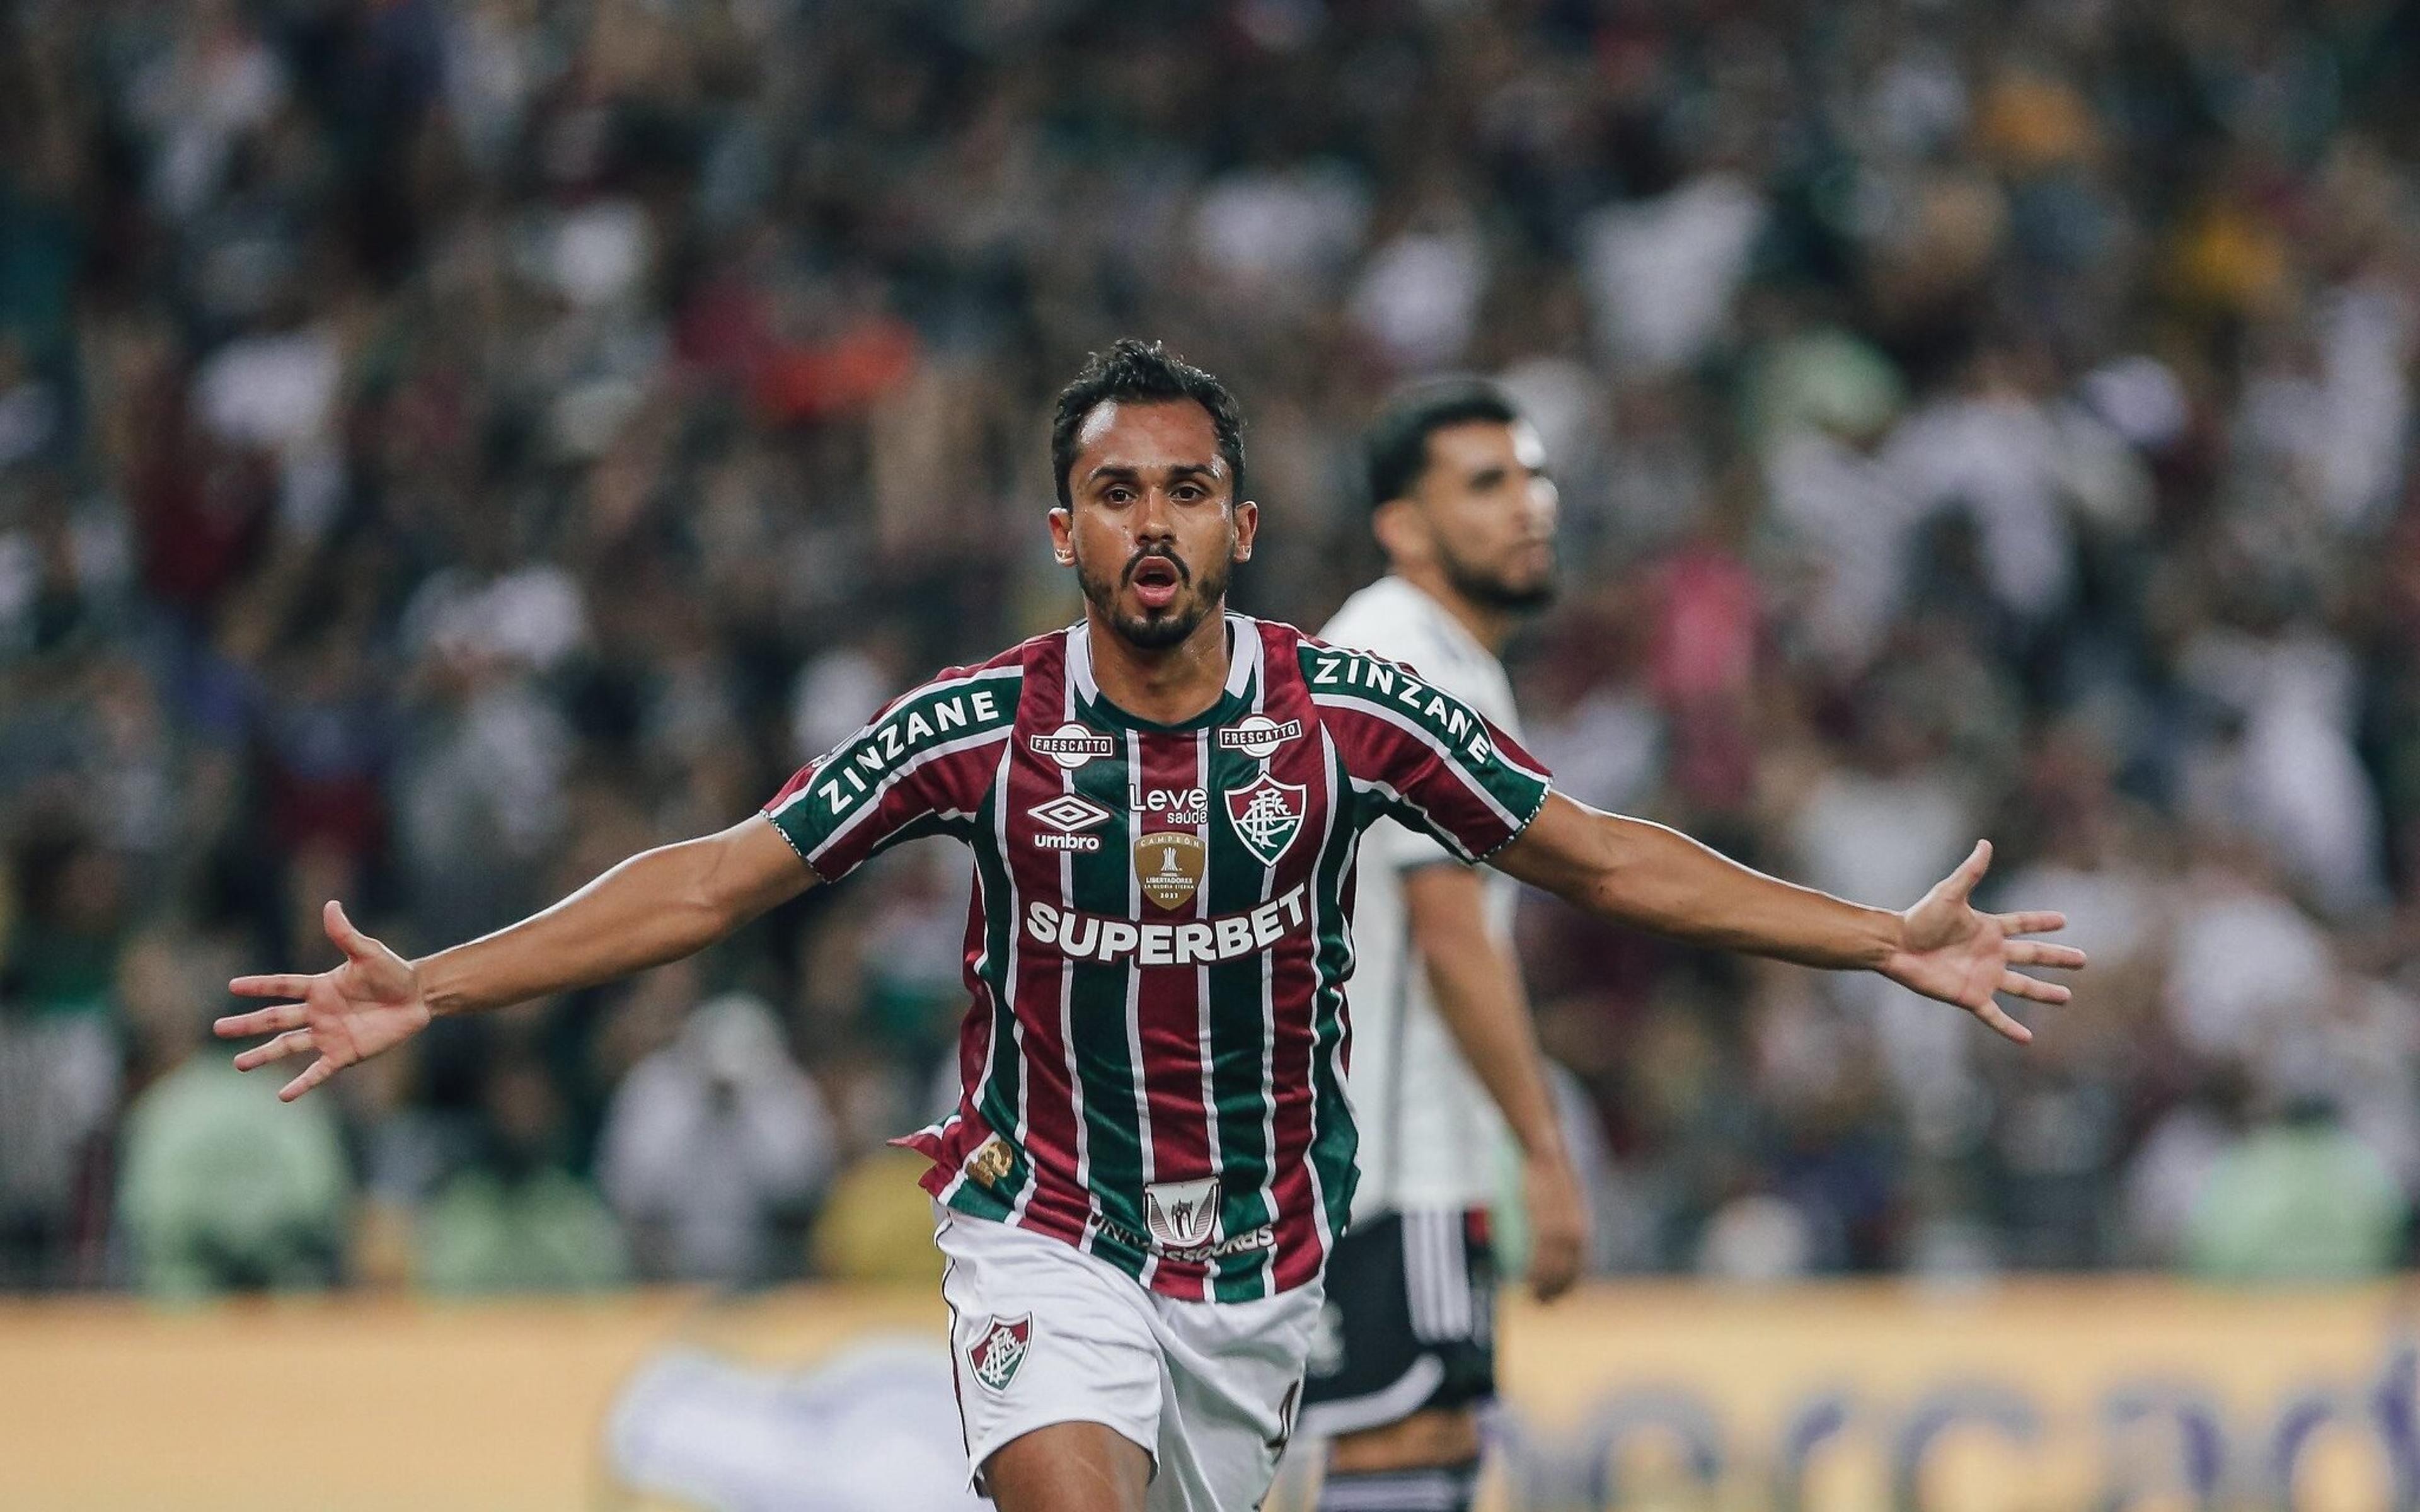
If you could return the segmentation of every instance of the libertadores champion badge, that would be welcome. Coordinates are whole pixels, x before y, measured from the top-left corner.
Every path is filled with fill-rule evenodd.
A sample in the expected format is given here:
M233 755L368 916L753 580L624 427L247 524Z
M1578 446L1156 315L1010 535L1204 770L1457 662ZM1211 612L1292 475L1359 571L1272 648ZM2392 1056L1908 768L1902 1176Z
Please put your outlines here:
M1206 869L1206 845L1199 835L1178 831L1156 831L1142 835L1134 842L1133 855L1137 878L1143 896L1163 910L1182 908L1194 895Z
M1000 1318L965 1351L970 1368L977 1382L996 1394L1008 1388L1030 1350L1032 1335L1031 1314L1013 1318Z
M1223 795L1231 824L1240 841L1265 865L1274 865L1296 836L1307 810L1305 785L1280 782L1265 769L1250 783Z

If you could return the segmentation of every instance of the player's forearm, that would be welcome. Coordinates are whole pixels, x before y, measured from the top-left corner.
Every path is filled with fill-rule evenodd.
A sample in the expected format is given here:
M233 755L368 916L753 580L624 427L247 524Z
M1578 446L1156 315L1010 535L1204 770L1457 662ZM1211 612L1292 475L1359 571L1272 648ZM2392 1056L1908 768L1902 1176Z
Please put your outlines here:
M1902 920L1892 911L1857 904L1754 871L1667 826L1614 815L1591 814L1597 864L1575 878L1566 898L1610 918L1695 945L1751 952L1812 966L1835 969L1879 969L1900 943Z
M1416 933L1438 1012L1464 1057L1500 1112L1524 1153L1532 1158L1560 1157L1563 1145L1525 995L1511 957L1472 918L1466 931Z
M721 858L714 837L668 845L629 857L545 911L493 933L414 962L431 1013L442 1016L491 1009L592 985L684 957L716 941L744 921L730 888L719 884Z

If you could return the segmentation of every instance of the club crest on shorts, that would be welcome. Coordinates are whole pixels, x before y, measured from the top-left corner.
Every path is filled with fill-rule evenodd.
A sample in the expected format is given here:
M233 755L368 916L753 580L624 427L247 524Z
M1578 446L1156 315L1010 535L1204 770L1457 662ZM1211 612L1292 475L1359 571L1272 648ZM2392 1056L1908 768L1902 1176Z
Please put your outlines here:
M1224 798L1233 829L1249 852L1265 865L1274 865L1294 840L1307 811L1307 787L1279 781L1265 769L1250 783L1225 793Z
M1177 1251L1196 1250L1216 1241L1219 1220L1218 1181L1215 1176L1187 1180L1148 1183L1145 1189L1144 1216L1151 1238L1167 1249Z
M1201 836L1186 832L1160 831L1144 834L1133 843L1133 856L1137 878L1143 895L1162 910L1180 909L1193 897L1206 868L1206 847Z
M1032 1319L1030 1314L1013 1318L995 1318L989 1328L968 1348L965 1354L971 1373L979 1384L995 1393L1003 1392L1013 1381L1030 1349L1032 1337Z

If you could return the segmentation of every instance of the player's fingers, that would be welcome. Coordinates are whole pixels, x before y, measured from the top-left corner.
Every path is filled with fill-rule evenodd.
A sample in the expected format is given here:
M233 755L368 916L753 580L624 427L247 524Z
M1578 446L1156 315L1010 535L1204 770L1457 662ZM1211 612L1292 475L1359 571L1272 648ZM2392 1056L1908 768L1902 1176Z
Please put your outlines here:
M2066 927L2067 921L2065 914L2055 911L2030 911L2004 914L1996 917L2005 934L2015 935L2054 933Z
M1542 1244L1532 1261L1529 1278L1533 1293L1539 1302L1551 1302L1570 1289L1576 1280L1580 1268L1580 1247L1576 1239L1552 1244Z
M378 945L352 924L339 901L331 899L323 906L323 926L332 940L349 959L373 954L378 950Z
M305 1022L304 1009L301 1003L287 1003L218 1018L213 1023L213 1032L221 1038L245 1038L299 1027Z
M307 1027L282 1033L268 1042L239 1054L233 1061L239 1071L247 1071L314 1048L312 1037Z
M2079 969L2086 965L2086 957L2084 951L2073 947L2028 940L2012 940L2005 946L2007 959L2012 964L2063 969Z
M1997 991L2010 995L2046 1003L2058 1004L2068 1002L2071 995L2071 990L2064 984L2043 981L2011 970L2003 972Z
M1968 896L1988 869L1992 855L1991 841L1979 839L1975 847L1947 879L1951 896L1962 901Z
M339 1068L331 1057L323 1054L279 1090L278 1096L281 1102L292 1102L326 1081Z
M229 991L236 995L261 997L283 997L301 998L307 995L312 978L304 975L279 974L239 977L228 982Z
M2029 1043L2032 1037L2030 1029L2011 1017L1994 1003L1988 1000L1972 1011L1981 1022L2006 1038L2020 1044Z

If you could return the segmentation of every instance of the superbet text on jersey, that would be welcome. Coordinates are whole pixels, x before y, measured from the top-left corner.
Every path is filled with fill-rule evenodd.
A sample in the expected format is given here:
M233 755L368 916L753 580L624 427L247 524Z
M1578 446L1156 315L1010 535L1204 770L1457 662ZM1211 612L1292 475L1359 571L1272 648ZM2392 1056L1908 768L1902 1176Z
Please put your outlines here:
M1357 837L1381 816L1420 826L1466 859L1481 858L1513 839L1544 806L1549 781L1539 765L1469 708L1390 660L1317 643L1291 627L1230 614L1231 675L1218 704L1181 727L1148 724L1106 702L1091 676L1090 631L1082 625L1036 638L981 666L948 671L895 701L851 738L795 776L766 810L820 879L836 880L890 844L924 835L955 835L974 850L976 887L966 934L966 981L973 999L960 1039L962 1098L951 1117L902 1142L934 1161L924 1185L950 1207L1078 1244L1171 1297L1239 1302L1285 1290L1316 1277L1353 1199L1355 1132L1342 1080L1349 1039L1342 987L1352 969L1349 914Z

